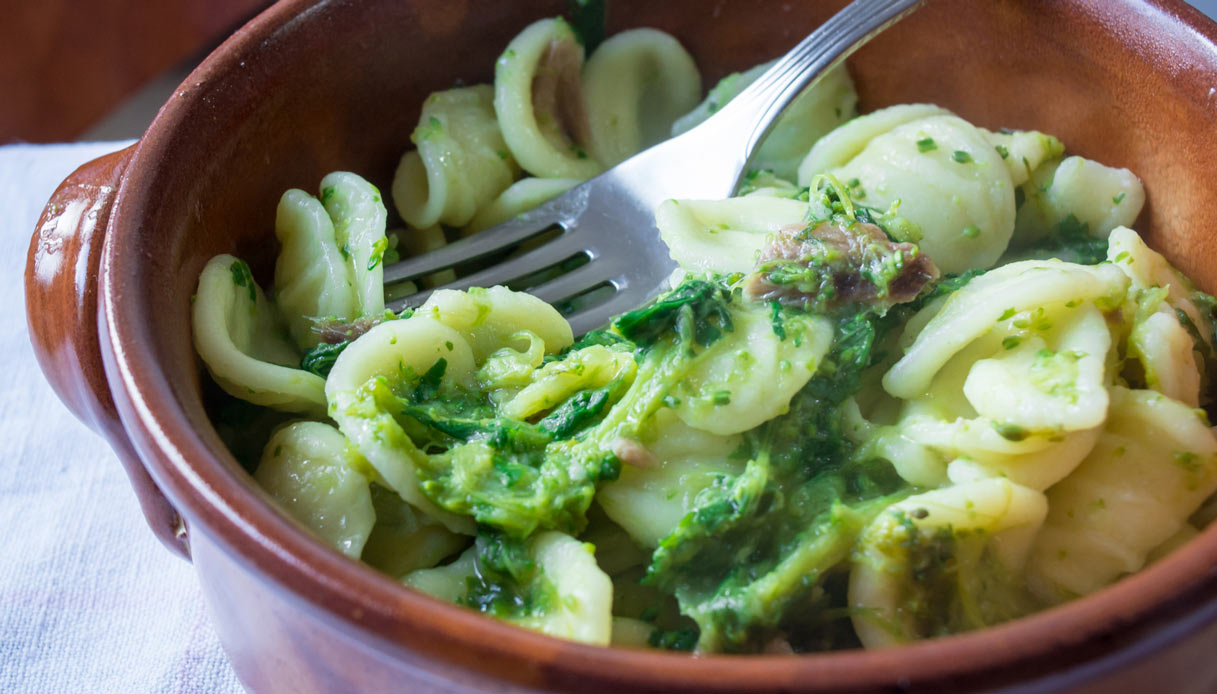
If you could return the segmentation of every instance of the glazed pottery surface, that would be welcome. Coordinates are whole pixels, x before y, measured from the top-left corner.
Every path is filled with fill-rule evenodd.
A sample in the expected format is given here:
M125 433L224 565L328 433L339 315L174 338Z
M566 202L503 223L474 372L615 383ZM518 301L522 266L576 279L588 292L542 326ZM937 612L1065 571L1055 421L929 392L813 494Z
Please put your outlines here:
M218 252L246 258L266 287L276 251L272 233L276 200L289 187L312 190L330 170L358 171L386 191L427 94L456 84L489 81L497 53L530 21L566 10L559 0L500 2L465 0L283 0L238 33L185 81L138 144L74 173L50 202L31 243L26 292L31 331L42 366L65 403L119 451L155 533L195 563L219 633L242 680L254 691L583 692L660 691L700 692L1211 691L1217 686L1217 660L1207 654L1217 642L1217 529L1211 528L1180 552L1094 596L999 628L894 649L799 656L706 657L583 646L524 631L425 597L323 546L278 512L226 450L204 412L203 374L191 344L189 308L198 272ZM1217 26L1178 0L984 0L930 0L926 6L858 52L849 62L865 111L902 102L935 102L982 126L1043 130L1058 136L1074 153L1133 170L1144 180L1149 203L1137 226L1152 244L1209 292L1217 291L1217 178L1209 171L1217 156ZM675 34L696 58L707 82L778 55L844 3L784 0L609 0L608 30L650 25Z

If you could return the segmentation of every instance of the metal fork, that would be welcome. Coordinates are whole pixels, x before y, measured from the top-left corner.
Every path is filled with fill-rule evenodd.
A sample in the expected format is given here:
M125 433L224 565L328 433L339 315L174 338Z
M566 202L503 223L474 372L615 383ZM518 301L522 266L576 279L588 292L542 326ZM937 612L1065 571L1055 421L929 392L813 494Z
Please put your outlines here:
M912 11L925 0L854 0L782 57L758 79L707 120L683 134L653 146L554 199L497 226L422 255L387 266L383 272L386 288L505 251L548 231L555 237L518 255L476 271L435 289L484 287L515 282L555 266L583 264L525 290L552 304L583 295L589 300L567 316L576 336L602 326L613 316L637 307L657 295L675 267L656 227L654 213L660 202L674 198L714 199L728 197L737 189L755 151L784 109L815 78L839 62L878 33ZM432 289L387 304L396 311L421 304Z

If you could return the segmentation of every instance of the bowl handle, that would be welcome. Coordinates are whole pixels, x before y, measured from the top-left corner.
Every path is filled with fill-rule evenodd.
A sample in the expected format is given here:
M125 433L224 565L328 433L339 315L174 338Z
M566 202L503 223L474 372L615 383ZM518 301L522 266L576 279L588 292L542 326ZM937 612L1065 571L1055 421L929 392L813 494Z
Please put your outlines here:
M145 518L156 535L170 550L188 559L189 550L183 521L154 482L133 449L117 413L100 355L97 283L103 243L121 177L134 150L134 145L85 163L62 182L47 203L36 226L28 251L25 281L27 320L33 349L41 369L58 397L79 420L108 441L120 460L135 491Z

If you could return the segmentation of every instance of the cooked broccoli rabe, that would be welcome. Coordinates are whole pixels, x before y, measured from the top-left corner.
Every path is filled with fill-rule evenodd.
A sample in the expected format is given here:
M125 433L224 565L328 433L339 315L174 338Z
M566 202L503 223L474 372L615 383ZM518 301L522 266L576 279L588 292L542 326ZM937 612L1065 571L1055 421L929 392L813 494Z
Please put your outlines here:
M393 414L421 454L416 462L420 488L433 503L518 539L540 528L579 532L586 522L585 513L600 482L616 479L621 463L613 451L618 441L636 439L675 384L698 363L698 356L732 329L732 292L721 282L690 280L645 309L626 315L614 325L615 332L593 337L531 372L530 382L497 404L487 391L443 383L444 360L397 392L384 387L373 390L377 406ZM578 386L546 407L516 407L533 386L573 378ZM620 349L634 343L641 345L632 357ZM601 358L596 364L580 358L590 353ZM611 369L613 373L593 375L596 367ZM521 419L504 414L515 410L525 413ZM615 353L625 357L624 362L610 358ZM486 362L496 363L494 354Z
M874 315L857 314L838 323L833 351L817 373L791 403L790 411L746 435L748 462L743 474L705 491L702 502L657 549L647 575L648 582L676 594L683 612L699 623L699 650L752 651L772 637L790 605L807 597L828 574L847 560L856 536L874 515L904 493L904 484L892 473L879 472L882 468L851 463L853 449L841 430L840 407L858 388L861 371L873 362L876 339L891 323Z
M445 566L415 571L404 577L405 584L433 595L551 635L603 645L608 645L612 629L611 617L612 585L608 576L597 566L591 546L562 533L553 531L540 532L525 540L514 539L484 528L479 531L476 542L455 561Z

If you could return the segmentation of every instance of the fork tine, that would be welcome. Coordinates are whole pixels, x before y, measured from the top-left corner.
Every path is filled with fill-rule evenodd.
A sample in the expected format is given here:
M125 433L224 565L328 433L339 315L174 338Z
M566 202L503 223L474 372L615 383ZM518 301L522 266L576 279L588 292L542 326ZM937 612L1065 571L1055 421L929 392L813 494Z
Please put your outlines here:
M526 290L531 294L551 304L572 297L613 279L619 273L604 260L593 257L590 262L542 284Z
M542 220L525 219L521 217L512 220L476 236L459 240L428 252L385 267L383 282L388 285L418 278L501 251L541 233L556 223L548 219Z
M435 250L385 267L383 282L387 285L418 278L470 261L502 251L556 226L567 229L586 207L588 194L584 184L552 200L499 225L468 238L459 240Z
M485 287L504 284L550 267L579 254L593 254L585 248L584 239L586 235L577 229L562 234L557 238L520 255L427 291L411 295L387 304L388 308L399 312L404 307L420 305L433 292L442 289L466 289L470 287ZM458 245L454 243L438 250L443 250ZM420 257L430 256L440 251L434 251Z
M571 326L574 336L580 336L596 329L604 327L610 318L637 308L651 298L650 294L659 292L650 292L643 286L614 283L617 291L604 301L593 304L579 310L566 317Z

